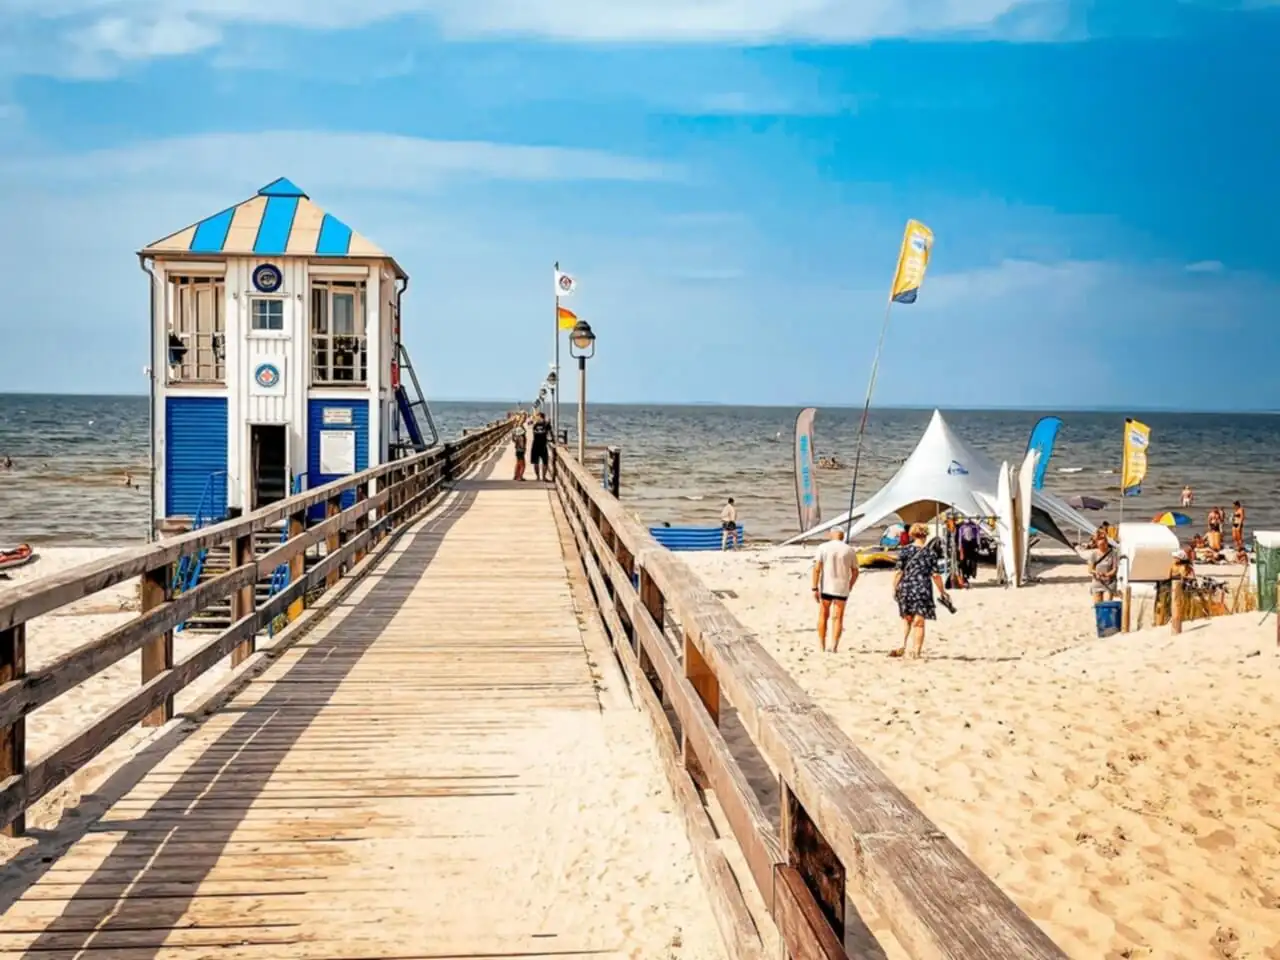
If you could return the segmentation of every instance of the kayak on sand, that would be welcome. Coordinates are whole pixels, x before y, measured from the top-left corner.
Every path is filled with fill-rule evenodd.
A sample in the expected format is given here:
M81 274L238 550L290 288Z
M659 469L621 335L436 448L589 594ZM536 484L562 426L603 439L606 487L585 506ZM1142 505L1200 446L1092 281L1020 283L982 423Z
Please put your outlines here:
M25 543L10 547L0 547L0 570L18 567L22 566L34 559L34 552L30 545Z

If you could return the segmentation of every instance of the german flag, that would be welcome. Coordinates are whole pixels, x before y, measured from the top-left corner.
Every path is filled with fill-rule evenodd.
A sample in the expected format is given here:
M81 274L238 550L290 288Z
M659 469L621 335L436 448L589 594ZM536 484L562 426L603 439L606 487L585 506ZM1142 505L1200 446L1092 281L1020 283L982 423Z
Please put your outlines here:
M559 329L564 330L572 330L575 326L578 320L576 314L569 310L563 307L557 307L557 312Z

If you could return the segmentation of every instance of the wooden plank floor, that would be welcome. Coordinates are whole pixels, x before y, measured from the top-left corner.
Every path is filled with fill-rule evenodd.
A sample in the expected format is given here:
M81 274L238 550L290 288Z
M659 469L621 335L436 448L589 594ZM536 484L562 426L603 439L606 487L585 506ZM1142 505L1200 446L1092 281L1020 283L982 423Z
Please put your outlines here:
M679 842L664 841L666 825L614 806L616 783L648 776L633 748L614 751L576 620L547 485L482 479L461 483L440 514L401 540L341 606L170 753L36 880L0 919L0 956L48 960L259 960L385 958L621 956L626 935L645 922L616 903L617 886L680 858ZM635 907L654 919L662 899ZM618 852L613 859L591 853L603 843ZM658 792L656 768L642 795ZM493 476L510 476L506 456Z

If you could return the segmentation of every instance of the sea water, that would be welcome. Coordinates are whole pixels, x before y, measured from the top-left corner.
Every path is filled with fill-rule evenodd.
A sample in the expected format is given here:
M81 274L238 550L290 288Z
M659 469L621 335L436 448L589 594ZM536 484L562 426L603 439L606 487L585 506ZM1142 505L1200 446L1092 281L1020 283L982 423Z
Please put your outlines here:
M751 538L781 540L797 532L792 441L798 407L590 405L587 440L622 448L622 495L629 508L649 524L717 524L725 497L736 498L740 520ZM0 472L0 543L118 544L145 539L148 513L148 405L146 397L0 395L0 457L11 456L14 469ZM1145 519L1178 506L1182 485L1190 483L1196 494L1193 529L1203 530L1206 509L1240 500L1247 506L1249 529L1280 529L1280 416L1160 412L1140 416L1152 429L1148 474L1140 498L1126 498L1124 519ZM1046 489L1059 495L1086 494L1108 500L1108 508L1089 517L1119 521L1119 475L1124 413L1045 411L943 411L957 434L995 459L1020 463L1031 427L1043 413L1054 413L1064 420L1046 477ZM859 500L871 494L893 474L926 429L932 410L873 410L858 481ZM847 509L860 409L822 408L815 425L815 456L838 456L841 469L815 471L824 516L835 516ZM499 417L514 404L442 402L431 405L445 437ZM576 413L571 405L562 409L562 422L572 430Z

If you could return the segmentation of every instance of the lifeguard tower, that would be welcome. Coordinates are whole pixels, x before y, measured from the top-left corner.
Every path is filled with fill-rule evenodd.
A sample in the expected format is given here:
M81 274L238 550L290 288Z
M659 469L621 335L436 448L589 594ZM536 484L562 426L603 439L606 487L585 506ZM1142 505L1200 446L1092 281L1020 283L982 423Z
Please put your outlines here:
M263 187L254 196L145 247L138 254L151 282L152 532L172 532L216 522L233 510L248 511L439 441L427 404L400 338L401 298L409 279L395 259L317 205L297 186L282 177Z

